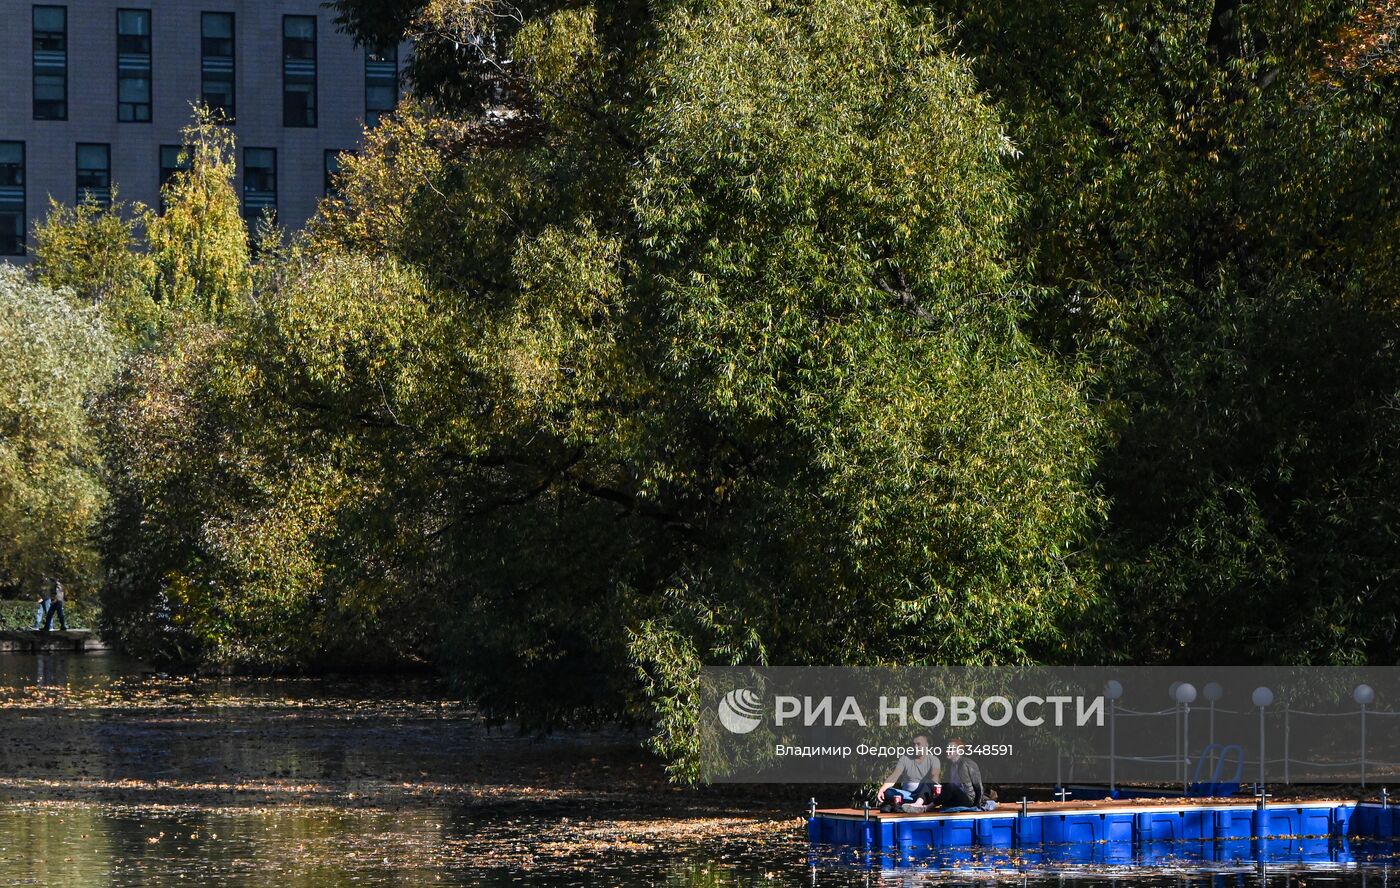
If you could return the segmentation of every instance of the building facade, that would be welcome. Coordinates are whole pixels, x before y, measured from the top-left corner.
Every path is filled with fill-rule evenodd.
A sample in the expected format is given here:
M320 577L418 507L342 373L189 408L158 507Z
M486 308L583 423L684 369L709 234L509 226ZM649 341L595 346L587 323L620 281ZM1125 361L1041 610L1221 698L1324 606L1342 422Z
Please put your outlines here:
M77 0L66 3L0 2L0 198L0 258L22 258L28 251L34 222L46 215L50 198L69 205L83 199L107 201L115 186L123 199L157 205L161 183L179 167L181 130L191 122L193 103L201 102L228 115L238 139L239 190L245 217L251 221L269 210L284 226L302 226L330 187L340 153L360 146L366 122L371 126L398 103L403 46L377 51L357 46L335 27L333 14L317 0Z

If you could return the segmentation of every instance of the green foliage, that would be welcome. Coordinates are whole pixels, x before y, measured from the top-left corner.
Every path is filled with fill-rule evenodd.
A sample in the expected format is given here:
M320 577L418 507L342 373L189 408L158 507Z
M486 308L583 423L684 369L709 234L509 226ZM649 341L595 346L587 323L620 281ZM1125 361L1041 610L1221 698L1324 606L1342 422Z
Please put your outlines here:
M107 496L100 481L101 461L84 406L115 369L115 346L95 307L79 307L68 292L59 292L28 282L19 270L0 265L0 585L35 590L44 577L58 577L78 591L94 588L100 575L93 535Z
M0 600L0 630L28 630L34 628L37 603L37 594L34 598L21 600ZM87 601L70 600L65 601L64 610L65 621L69 629L94 629L98 623L98 614L94 605ZM57 628L56 621L53 628Z
M663 458L651 471L658 486L679 482L713 493L728 514L725 557L704 564L702 585L679 584L681 636L708 636L707 621L744 626L746 633L699 647L700 659L869 662L990 661L1066 655L1059 629L1088 596L1063 560L1093 512L1083 479L1091 457L1093 426L1071 381L1019 337L1016 323L1024 304L1005 260L1004 232L1016 209L1001 163L1007 147L994 114L977 96L963 63L940 50L935 28L890 5L807 4L800 13L737 1L679 13L661 44L638 213L658 265L662 313L673 331L661 362L685 384L650 435L688 426L697 443L716 434L722 443ZM765 601L766 615L751 614L750 601Z
M1044 341L1090 368L1112 432L1098 478L1113 507L1096 551L1118 610L1105 621L1107 648L1142 660L1393 661L1399 587L1397 440L1400 225L1393 179L1400 148L1393 136L1397 78L1378 68L1364 79L1352 71L1358 5L1323 2L1260 6L1218 0L1168 5L1135 2L1108 7L1012 2L938 4L961 23L958 42L978 59L978 75L1004 108L1025 160L1014 167L1029 208L1017 233L1020 252L1050 296L1040 304L1035 326Z
M188 168L177 171L162 189L163 211L146 218L150 255L155 270L154 299L180 310L199 312L210 318L238 308L247 298L251 286L249 235L240 213L240 201L234 187L236 172L234 132L204 111L198 111L195 123L183 132Z
M134 360L101 408L109 463L113 467L114 503L105 541L110 577L103 596L109 632L129 649L157 659L240 667L284 668L302 665L372 665L412 657L432 622L433 603L418 600L411 583L376 558L399 558L392 514L383 512L375 479L361 470L362 461L379 459L371 451L309 428L295 409L359 411L358 393L344 387L338 359L364 369L381 367L379 331L388 327L405 337L426 320L422 312L398 317L375 297L381 287L397 293L412 278L356 259L284 269L288 298L266 305L266 314L216 325L189 317L157 349ZM268 388L267 373L304 375L308 388L280 402ZM346 551L344 537L363 532L374 549Z
M147 210L139 205L129 208L113 194L109 206L87 201L72 208L50 200L49 216L35 229L36 246L33 272L38 282L53 289L69 288L84 301L97 304L110 327L124 345L135 346L150 340L157 332L160 311L151 297L152 264L140 246L137 220L147 217Z
M55 204L38 231L34 276L50 286L67 288L89 303L124 349L118 385L102 394L96 431L82 409L116 368L111 356L95 347L91 356L69 342L61 360L83 366L94 376L80 394L68 393L75 413L66 427L55 431L56 452L68 451L85 473L75 473L65 500L51 491L52 509L69 514L71 527L55 530L56 517L30 518L26 533L48 535L54 550L78 552L60 559L29 539L18 541L17 550L37 553L13 570L16 577L39 570L80 573L85 583L97 577L92 535L98 510L111 497L102 530L106 573L107 628L136 650L169 658L198 659L212 630L192 619L171 620L171 593L193 602L180 559L199 556L199 546L175 538L176 530L203 538L206 514L222 501L224 474L237 474L217 463L220 453L198 447L199 436L188 437L200 420L234 429L242 419L216 411L231 390L217 374L216 346L225 340L250 296L254 269L234 187L234 144L232 131L201 111L185 134L188 168L176 173L162 190L162 212L115 202L108 208L87 203L71 209ZM96 486L99 441L109 459L105 490ZM264 245L279 257L292 254L282 248L276 232L265 231ZM22 349L25 333L10 330L4 345ZM147 510L164 506L163 522L146 522ZM263 613L266 621L276 620L278 601L271 600Z
M88 201L71 208L51 199L48 217L36 227L35 276L40 283L54 289L67 287L89 303L100 303L141 287L145 277L139 256L134 252L137 243L136 222L123 212L127 209L114 193L110 206Z
M228 132L203 121L191 134L195 166L166 196L166 216L148 223L159 297L178 310L165 338L129 366L102 407L114 500L106 537L108 619L133 651L224 666L286 667L402 656L442 663L488 713L543 722L616 715L643 717L680 777L695 776L696 675L702 663L1069 662L1104 658L1353 660L1390 657L1397 609L1397 245L1393 77L1334 70L1353 10L1325 3L1258 9L1229 0L1184 5L906 4L883 0L552 3L339 0L344 24L368 44L414 36L417 100L372 133L303 241L268 232L253 269L235 199Z
M124 489L109 547L115 562L110 612L128 613L127 643L223 663L300 664L326 650L351 657L384 632L444 663L488 712L544 720L631 713L657 723L656 745L692 777L693 680L701 662L982 661L1071 656L1081 641L1063 631L1094 595L1071 563L1098 506L1086 482L1098 430L1074 378L1017 331L1027 304L1005 237L1018 209L1004 164L1010 150L996 115L978 95L966 63L945 51L936 24L887 0L786 5L737 0L708 6L667 5L652 20L630 5L533 11L499 51L513 60L502 87L517 105L485 118L441 116L429 106L408 107L346 165L342 199L327 206L306 247L285 252L244 316L199 329L131 373L108 421ZM452 615L424 634L422 614Z
M425 99L442 100L459 109L475 111L501 103L512 66L508 50L510 35L527 19L535 18L542 8L553 8L556 4L524 0L518 3L501 0L330 0L326 5L338 11L337 21L359 42L370 47L395 45L404 40L412 40L414 50L401 61L413 93Z
M236 146L233 131L205 110L197 110L194 124L184 130L183 166L162 188L162 208L159 212L138 204L130 206L114 199L109 207L90 202L70 208L51 200L49 216L36 229L35 276L51 287L69 287L82 298L98 305L121 340L134 348L150 345L177 313L191 313L212 320L245 304L252 286L249 233L240 213L240 202L234 187ZM274 231L259 232L274 247L278 238Z

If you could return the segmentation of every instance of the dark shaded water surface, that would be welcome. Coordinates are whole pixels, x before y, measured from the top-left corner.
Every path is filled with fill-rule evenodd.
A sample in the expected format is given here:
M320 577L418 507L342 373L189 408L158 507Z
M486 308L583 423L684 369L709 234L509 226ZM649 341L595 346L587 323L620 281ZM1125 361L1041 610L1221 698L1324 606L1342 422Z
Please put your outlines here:
M1262 861L1249 846L1157 848L1147 857L1113 848L1043 857L956 855L901 868L809 850L799 816L801 799L747 799L733 792L680 790L666 785L655 762L638 751L638 737L621 731L532 737L488 726L429 679L189 679L158 675L113 655L0 655L0 885L107 886L187 886L544 885L807 886L1004 884L1097 886L1126 884L1212 886L1400 886L1388 844L1275 843Z

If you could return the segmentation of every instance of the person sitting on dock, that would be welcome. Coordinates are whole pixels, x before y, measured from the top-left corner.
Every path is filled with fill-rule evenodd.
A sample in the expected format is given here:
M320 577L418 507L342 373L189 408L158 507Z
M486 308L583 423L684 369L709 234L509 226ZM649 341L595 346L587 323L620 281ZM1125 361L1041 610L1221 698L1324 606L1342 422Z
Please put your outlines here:
M930 738L923 734L912 737L913 755L901 756L895 767L877 793L877 798L881 803L881 810L887 813L900 810L905 803L920 800L928 802L933 798L932 786L938 782L940 773L939 759L931 752Z
M979 766L971 759L963 755L964 743L959 737L947 741L944 751L949 763L947 778L942 784L941 791L929 805L940 809L963 808L980 808L986 797Z
M62 583L55 578L51 585L50 604L46 614L42 631L46 632L50 631L55 615L57 615L60 631L67 631L64 609L65 592Z

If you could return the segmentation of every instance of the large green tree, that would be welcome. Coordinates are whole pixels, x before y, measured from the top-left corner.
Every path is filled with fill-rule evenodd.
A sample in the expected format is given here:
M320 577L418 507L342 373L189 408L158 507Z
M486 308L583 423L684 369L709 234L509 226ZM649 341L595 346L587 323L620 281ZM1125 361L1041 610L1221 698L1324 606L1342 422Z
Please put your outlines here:
M100 580L95 534L106 499L96 438L84 408L115 369L115 347L96 308L80 306L70 291L57 291L29 282L19 269L0 265L0 586L34 591L44 577L61 579L76 591L92 590Z
M1384 31L1394 23L1393 4L1338 2L1259 4L1236 0L1071 4L1019 1L933 4L960 25L955 39L976 61L978 80L997 99L1023 156L1013 167L1028 208L1012 238L1049 298L1039 303L1034 327L1041 342L1090 368L1111 431L1098 478L1112 506L1096 548L1117 613L1104 635L1111 649L1135 658L1238 661L1393 659L1400 590L1400 414L1395 408L1400 385L1400 230L1394 172L1400 159L1397 80Z
M1082 639L1064 631L1093 600L1092 566L1076 562L1097 506L1087 482L1098 430L1075 375L1028 342L1018 326L1033 304L1005 240L1019 209L1005 165L1013 149L963 61L945 48L938 21L889 2L535 5L507 17L480 5L433 3L417 9L423 59L470 53L475 62L423 85L429 99L374 132L304 246L291 249L250 308L175 387L190 413L129 399L132 474L173 472L131 527L172 529L149 603L213 659L294 662L306 652L276 615L303 615L310 634L438 619L436 653L490 710L539 717L632 710L659 718L658 747L692 765L695 672L702 662L936 662L1073 657ZM160 448L162 423L197 431L191 456ZM200 519L165 520L191 504L180 491L199 490ZM154 366L149 378L182 379Z

